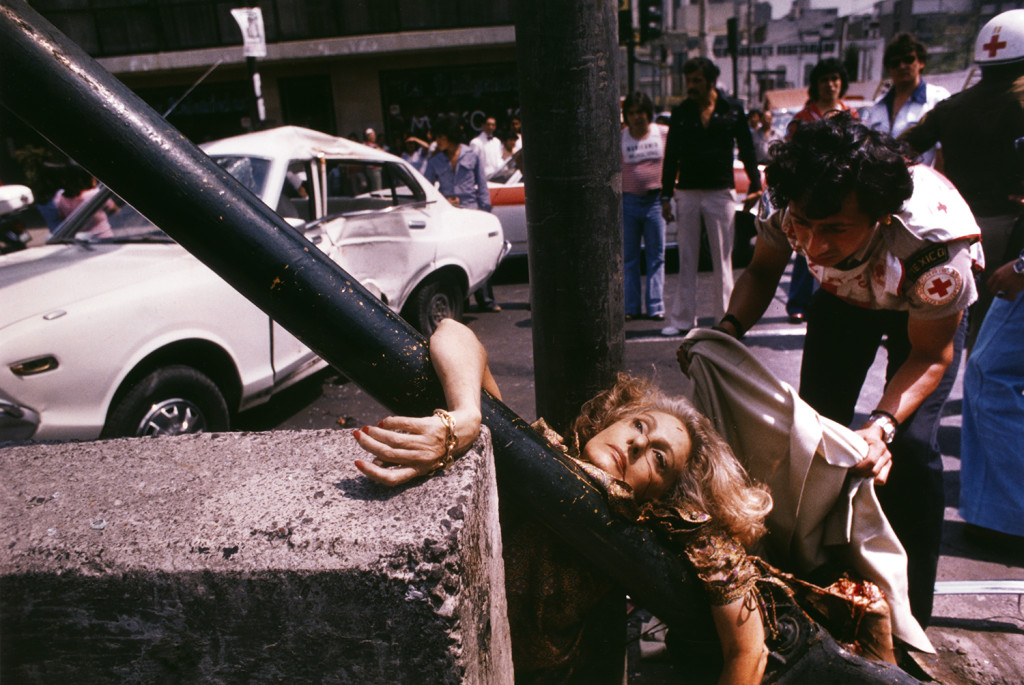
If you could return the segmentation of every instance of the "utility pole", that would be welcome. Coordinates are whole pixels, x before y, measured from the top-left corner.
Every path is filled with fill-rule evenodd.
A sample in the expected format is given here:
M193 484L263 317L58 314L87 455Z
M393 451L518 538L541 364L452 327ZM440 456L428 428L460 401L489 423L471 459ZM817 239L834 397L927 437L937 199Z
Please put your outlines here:
M524 164L536 403L537 413L564 435L584 402L614 383L624 361L624 302L619 94L616 63L618 52L615 0L579 0L572 2L521 0L517 10L516 37L524 143ZM613 591L602 601L595 632L588 638L594 657L578 675L580 682L621 683L623 678L625 623L621 593Z
M708 0L699 0L698 30L699 46L699 56L704 57L708 57L707 24Z
M637 34L634 24L633 12L631 0L618 0L618 27L619 43L626 46L627 56L627 93L632 94L635 90L635 81L636 47L638 40Z
M755 101L752 88L752 78L753 38L753 0L747 0L747 8L746 43L748 47L747 56L747 69L746 80L747 102L747 109L749 110Z
M738 59L739 43L738 18L734 16L727 19L727 51L731 58L732 76L732 96L739 99L738 84Z
M253 130L260 130L264 128L266 117L265 105L262 92L261 78L257 65L257 58L266 57L265 32L261 8L239 8L231 9L231 14L236 21L242 33L243 41L243 49L249 75L253 88Z
M585 400L613 384L624 359L624 293L622 263L620 121L615 61L618 53L615 0L580 0L576 2L520 1L516 28L521 110L523 116L526 205L537 413L558 430L565 430Z

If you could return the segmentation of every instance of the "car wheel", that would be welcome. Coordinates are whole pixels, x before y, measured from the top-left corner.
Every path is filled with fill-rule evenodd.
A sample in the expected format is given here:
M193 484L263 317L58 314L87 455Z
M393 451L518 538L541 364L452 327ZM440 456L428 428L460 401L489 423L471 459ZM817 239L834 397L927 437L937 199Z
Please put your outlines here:
M189 366L175 365L156 370L136 382L118 402L111 413L103 432L104 437L157 436L228 430L229 416L225 400L220 390L210 378Z
M409 302L406 306L406 319L423 334L429 337L436 328L440 321L446 318L461 320L464 299L465 295L457 284L449 280L434 279L423 284L412 295Z

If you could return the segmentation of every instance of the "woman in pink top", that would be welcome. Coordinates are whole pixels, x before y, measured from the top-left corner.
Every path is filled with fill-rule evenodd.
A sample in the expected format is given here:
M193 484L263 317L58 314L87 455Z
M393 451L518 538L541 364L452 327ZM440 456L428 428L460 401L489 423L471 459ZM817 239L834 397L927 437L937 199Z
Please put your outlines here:
M653 105L648 95L638 92L630 95L623 101L623 112L626 126L621 133L623 222L625 295L626 320L642 317L641 302L645 301L647 317L657 321L663 320L665 311L663 297L664 282L665 224L660 208L661 174L668 128L659 124L652 124ZM640 264L642 243L646 266L646 298L642 297Z
M810 73L808 91L810 98L803 109L795 115L787 128L786 140L790 139L795 131L802 123L813 122L847 110L854 118L858 118L857 112L844 103L841 99L846 93L849 85L848 75L841 61L834 58L828 58L819 62ZM799 324L804 322L806 309L816 288L816 282L809 272L806 260L802 255L795 255L788 293L786 308L790 323Z

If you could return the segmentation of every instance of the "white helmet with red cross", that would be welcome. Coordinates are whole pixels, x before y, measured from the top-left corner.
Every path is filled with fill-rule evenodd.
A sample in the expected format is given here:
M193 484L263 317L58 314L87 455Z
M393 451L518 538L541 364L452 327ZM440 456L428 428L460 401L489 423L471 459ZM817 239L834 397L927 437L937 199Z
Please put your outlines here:
M1004 64L1024 60L1024 9L1016 9L1001 13L986 23L980 32L976 42L974 56L977 63L983 66Z

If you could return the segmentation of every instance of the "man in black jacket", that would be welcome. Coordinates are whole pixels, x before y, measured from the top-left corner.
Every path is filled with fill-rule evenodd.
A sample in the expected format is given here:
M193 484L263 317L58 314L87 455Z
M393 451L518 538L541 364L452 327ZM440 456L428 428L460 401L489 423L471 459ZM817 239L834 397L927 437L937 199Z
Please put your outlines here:
M735 142L750 182L746 203L750 207L761 193L761 182L750 132L742 105L718 91L715 85L720 72L713 62L705 58L691 58L683 66L688 98L672 111L662 175L662 212L667 222L675 220L672 204L674 188L675 210L678 214L677 233L680 264L676 292L669 308L667 326L661 331L662 335L675 336L697 325L696 282L700 244L701 217L706 225L715 275L714 302L716 321L726 312L733 286L731 255L734 240L733 175L733 148Z
M1018 250L1008 250L1014 227L1024 213L1024 166L1020 161L1024 146L1024 9L1006 11L991 20L979 32L975 49L975 61L981 68L981 81L939 103L915 126L900 135L917 153L923 153L939 142L943 161L942 171L955 186L971 208L981 232L985 266L989 273L1017 256ZM978 301L971 309L969 318L968 349L972 348L994 295L988 288L981 288Z

